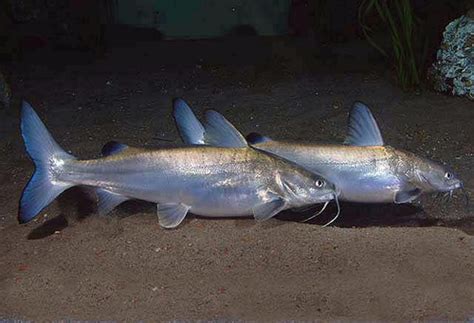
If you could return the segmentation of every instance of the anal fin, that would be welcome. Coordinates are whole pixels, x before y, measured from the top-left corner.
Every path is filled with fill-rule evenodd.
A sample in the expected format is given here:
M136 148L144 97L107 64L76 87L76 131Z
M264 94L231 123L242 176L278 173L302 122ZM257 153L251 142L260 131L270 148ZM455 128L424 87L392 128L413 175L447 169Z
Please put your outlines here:
M100 189L96 189L97 199L98 197L98 202L97 209L99 214L104 215L105 215L111 212L115 207L129 199L128 197L103 189L99 188Z
M157 214L159 219L159 223L161 227L168 228L174 228L178 226L184 219L190 207L181 203L166 203L162 204L157 204Z

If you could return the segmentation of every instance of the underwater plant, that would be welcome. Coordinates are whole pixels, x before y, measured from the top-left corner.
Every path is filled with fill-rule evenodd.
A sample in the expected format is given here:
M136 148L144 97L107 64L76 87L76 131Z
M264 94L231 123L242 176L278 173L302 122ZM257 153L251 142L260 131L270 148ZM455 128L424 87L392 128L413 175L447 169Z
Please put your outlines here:
M418 89L421 82L424 63L427 55L427 38L423 36L421 20L416 15L412 5L411 0L399 0L395 1L379 0L362 0L359 9L359 21L363 33L370 44L393 63L399 85L405 90ZM367 21L369 17L374 14L379 18L388 30L390 38L391 50L390 52L375 40L373 36L374 30Z

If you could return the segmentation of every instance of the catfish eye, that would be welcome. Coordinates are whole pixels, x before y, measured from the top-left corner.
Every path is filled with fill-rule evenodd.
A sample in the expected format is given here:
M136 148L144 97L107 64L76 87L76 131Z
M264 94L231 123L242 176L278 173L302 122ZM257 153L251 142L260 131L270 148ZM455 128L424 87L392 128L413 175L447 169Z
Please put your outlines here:
M452 178L452 174L450 172L446 172L444 176L446 179L451 179Z
M315 183L316 187L320 188L324 186L325 182L322 180L317 180Z

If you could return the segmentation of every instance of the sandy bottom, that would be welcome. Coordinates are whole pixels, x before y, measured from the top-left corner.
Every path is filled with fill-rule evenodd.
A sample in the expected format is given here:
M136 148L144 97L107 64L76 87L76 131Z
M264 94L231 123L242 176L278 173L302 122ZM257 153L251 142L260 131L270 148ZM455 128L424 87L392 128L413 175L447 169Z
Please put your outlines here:
M474 223L472 206L465 208L459 195L448 204L425 197L416 205L367 205L343 204L343 213L331 228L318 225L330 219L332 211L312 223L299 223L308 215L287 213L259 225L251 219L207 219L190 216L176 230L163 230L158 225L153 204L127 202L106 218L96 215L90 196L76 188L65 192L37 219L26 225L19 225L16 220L18 199L33 169L18 132L18 106L1 113L0 164L0 318L46 320L57 319L105 320L238 319L365 319L398 320L425 319L457 320L474 318ZM190 49L186 64L160 63L160 50L146 47L139 52L116 51L106 59L91 63L60 55L55 62L34 61L12 66L12 88L18 99L25 98L33 104L60 145L83 159L98 156L102 144L112 139L140 146L163 146L180 143L171 116L171 98L184 97L200 115L208 107L220 111L244 133L258 131L276 138L313 141L340 142L344 137L347 114L352 101L363 100L373 109L387 143L448 164L462 177L471 197L474 186L473 138L474 102L428 92L419 95L401 93L383 71L359 70L349 63L332 72L333 59L311 66L303 58L294 65L280 59L275 66L263 68L245 65L224 66L202 61L199 50Z

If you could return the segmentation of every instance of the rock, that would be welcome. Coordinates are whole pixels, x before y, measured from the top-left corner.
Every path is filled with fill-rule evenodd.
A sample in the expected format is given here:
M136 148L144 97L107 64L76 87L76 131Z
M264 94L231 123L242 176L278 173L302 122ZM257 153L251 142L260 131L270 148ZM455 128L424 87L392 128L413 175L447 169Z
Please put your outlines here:
M435 90L444 92L448 92L454 95L465 96L474 101L474 18L469 17L474 13L469 12L468 15L462 16L448 24L443 34L443 41L437 53L437 59L431 68L430 75L433 81Z

